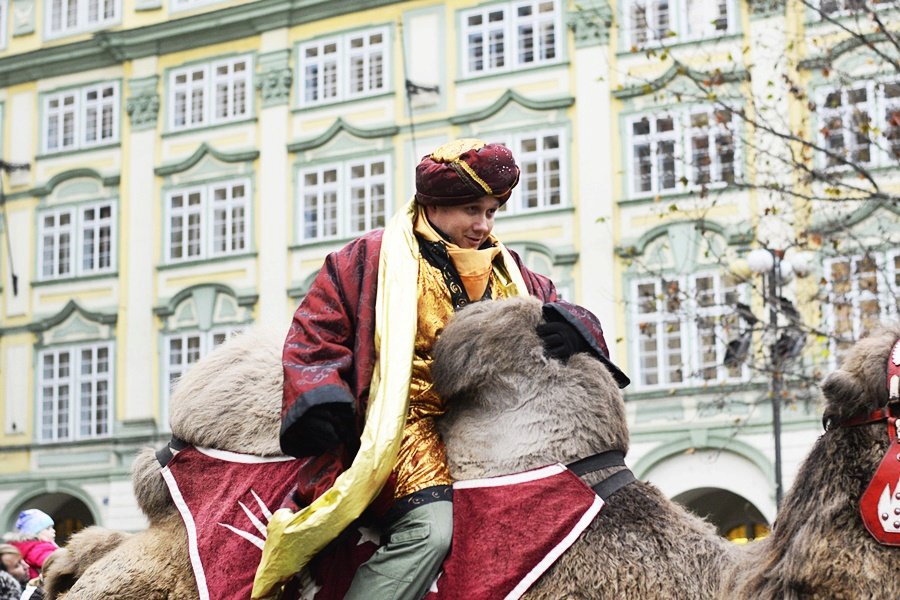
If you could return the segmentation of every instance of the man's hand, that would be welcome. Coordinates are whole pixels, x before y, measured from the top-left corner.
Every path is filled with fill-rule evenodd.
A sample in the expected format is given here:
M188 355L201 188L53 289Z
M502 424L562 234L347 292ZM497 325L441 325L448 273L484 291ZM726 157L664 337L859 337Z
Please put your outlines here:
M335 448L342 443L347 443L354 434L354 424L352 407L347 403L323 403L310 408L299 418L298 427L301 438L297 440L296 448L299 456L317 456Z
M564 361L576 353L590 351L590 346L580 333L570 324L557 321L538 324L536 331L544 345L544 354L548 357Z

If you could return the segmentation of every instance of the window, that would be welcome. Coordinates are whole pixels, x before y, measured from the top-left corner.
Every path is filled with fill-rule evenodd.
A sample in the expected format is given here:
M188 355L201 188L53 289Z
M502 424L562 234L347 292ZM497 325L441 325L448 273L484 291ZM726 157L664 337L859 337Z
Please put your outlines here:
M637 281L633 287L632 314L637 330L632 343L640 387L694 384L740 380L746 375L742 366L724 366L727 343L731 337L737 337L737 318L731 309L738 300L739 290L735 282L715 272L710 272L681 277Z
M0 0L0 48L5 48L6 44L6 32L8 24L8 0Z
M385 225L385 199L390 197L387 185L387 174L389 170L389 161L384 157L363 159L301 170L299 174L300 232L303 241L348 237ZM347 201L338 201L344 197Z
M624 11L628 24L630 46L636 49L649 43L657 43L669 38L675 41L708 38L733 32L735 28L732 4L731 0L625 0Z
M819 0L818 7L819 17L824 20L827 17L842 16L860 12L860 11L885 8L889 8L897 5L890 0Z
M40 396L38 420L40 424L40 441L47 442L103 437L110 434L112 386L112 344L107 343L73 346L44 351L39 354L40 374L39 386Z
M845 161L867 167L894 166L900 158L900 80L859 82L846 87L825 89L818 94L820 107L819 111L821 126L819 130L820 144L829 151L821 156L823 167L836 169L849 168Z
M388 33L386 27L310 42L300 46L300 96L302 104L309 105L347 100L379 93L386 89L389 76L387 71Z
M465 57L464 71L468 75L474 75L506 71L527 66L543 64L558 60L560 52L560 12L558 0L529 0L522 2L494 5L464 12L462 16L463 30L462 38L464 46L461 55Z
M172 262L203 259L240 253L247 249L248 243L250 196L249 182L244 180L177 189L166 194L167 246L167 261Z
M171 107L170 120L170 128L174 130L191 128L206 125L224 123L244 118L252 114L252 77L253 71L251 58L244 56L173 70L170 74L169 102Z
M85 149L103 144L118 142L119 132L119 83L105 83L68 91L50 94L44 97L43 135L44 152L51 153L69 150Z
M553 129L515 135L504 140L503 136L491 136L511 149L520 168L520 180L509 200L501 209L502 214L518 213L544 209L564 205L567 196L565 175L567 168L565 150L566 139L562 131Z
M41 257L40 278L44 280L108 273L114 271L115 263L113 250L115 231L114 207L110 201L72 208L66 208L41 212L38 217L39 221L39 256Z
M727 110L700 106L692 109L634 117L628 121L629 144L629 169L630 191L633 196L669 193L704 187L720 187L734 182L739 172L739 159L736 142L734 114ZM686 156L682 148L690 148Z
M861 255L834 258L825 261L825 278L827 282L828 297L825 308L829 331L834 332L830 343L833 355L838 362L855 341L872 332L883 320L896 317L898 311L897 300L900 295L900 252L873 252Z
M168 383L167 393L169 393L177 380L186 372L188 368L225 341L235 330L226 328L221 328L203 332L198 331L186 332L165 336L165 349L166 357L165 361L166 379Z
M98 29L115 22L119 19L120 7L119 0L47 0L46 8L48 37L55 37L85 31Z

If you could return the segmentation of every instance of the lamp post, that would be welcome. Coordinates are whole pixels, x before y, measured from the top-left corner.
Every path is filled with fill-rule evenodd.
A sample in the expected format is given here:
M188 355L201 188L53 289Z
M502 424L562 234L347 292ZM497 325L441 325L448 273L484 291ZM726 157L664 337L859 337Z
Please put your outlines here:
M802 277L808 274L811 268L811 256L804 252L794 254L791 262L784 259L784 250L761 248L751 251L747 256L747 265L752 273L764 276L764 301L768 308L768 321L765 326L771 337L769 353L770 385L769 391L771 404L774 443L775 494L776 508L780 507L783 495L781 432L782 427L781 414L785 360L796 356L802 348L806 336L801 331L799 336L786 330L785 335L780 335L779 312L786 312L789 320L799 325L799 315L791 303L781 296L781 286L795 274Z
M11 173L15 171L30 169L30 163L10 163L0 159L0 209L3 213L4 226L6 229L7 251L11 277L11 284L13 295L16 296L18 289L18 278L15 272L13 261L8 218L6 212L5 199L3 189L3 180L2 173Z

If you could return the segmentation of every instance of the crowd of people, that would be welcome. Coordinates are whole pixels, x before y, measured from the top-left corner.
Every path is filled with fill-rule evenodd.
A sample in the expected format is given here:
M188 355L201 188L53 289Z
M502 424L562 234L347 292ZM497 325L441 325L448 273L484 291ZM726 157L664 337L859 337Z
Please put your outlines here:
M0 600L39 600L43 598L43 589L42 572L45 567L52 559L53 553L59 548L55 541L56 534L54 521L49 515L38 509L30 509L20 512L13 531L4 534L0 550Z

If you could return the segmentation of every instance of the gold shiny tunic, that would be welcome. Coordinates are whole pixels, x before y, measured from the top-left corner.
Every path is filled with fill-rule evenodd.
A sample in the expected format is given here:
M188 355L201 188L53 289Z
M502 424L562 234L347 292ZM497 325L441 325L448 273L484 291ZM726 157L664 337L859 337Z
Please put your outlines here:
M399 498L431 486L452 484L444 444L436 427L435 418L445 414L444 401L434 392L430 368L432 360L432 350L438 334L454 312L449 291L440 271L420 255L418 282L418 316L410 390L409 408L397 461L394 470L397 476L394 498ZM495 279L492 273L490 280L492 299L507 297L503 287L495 284Z

